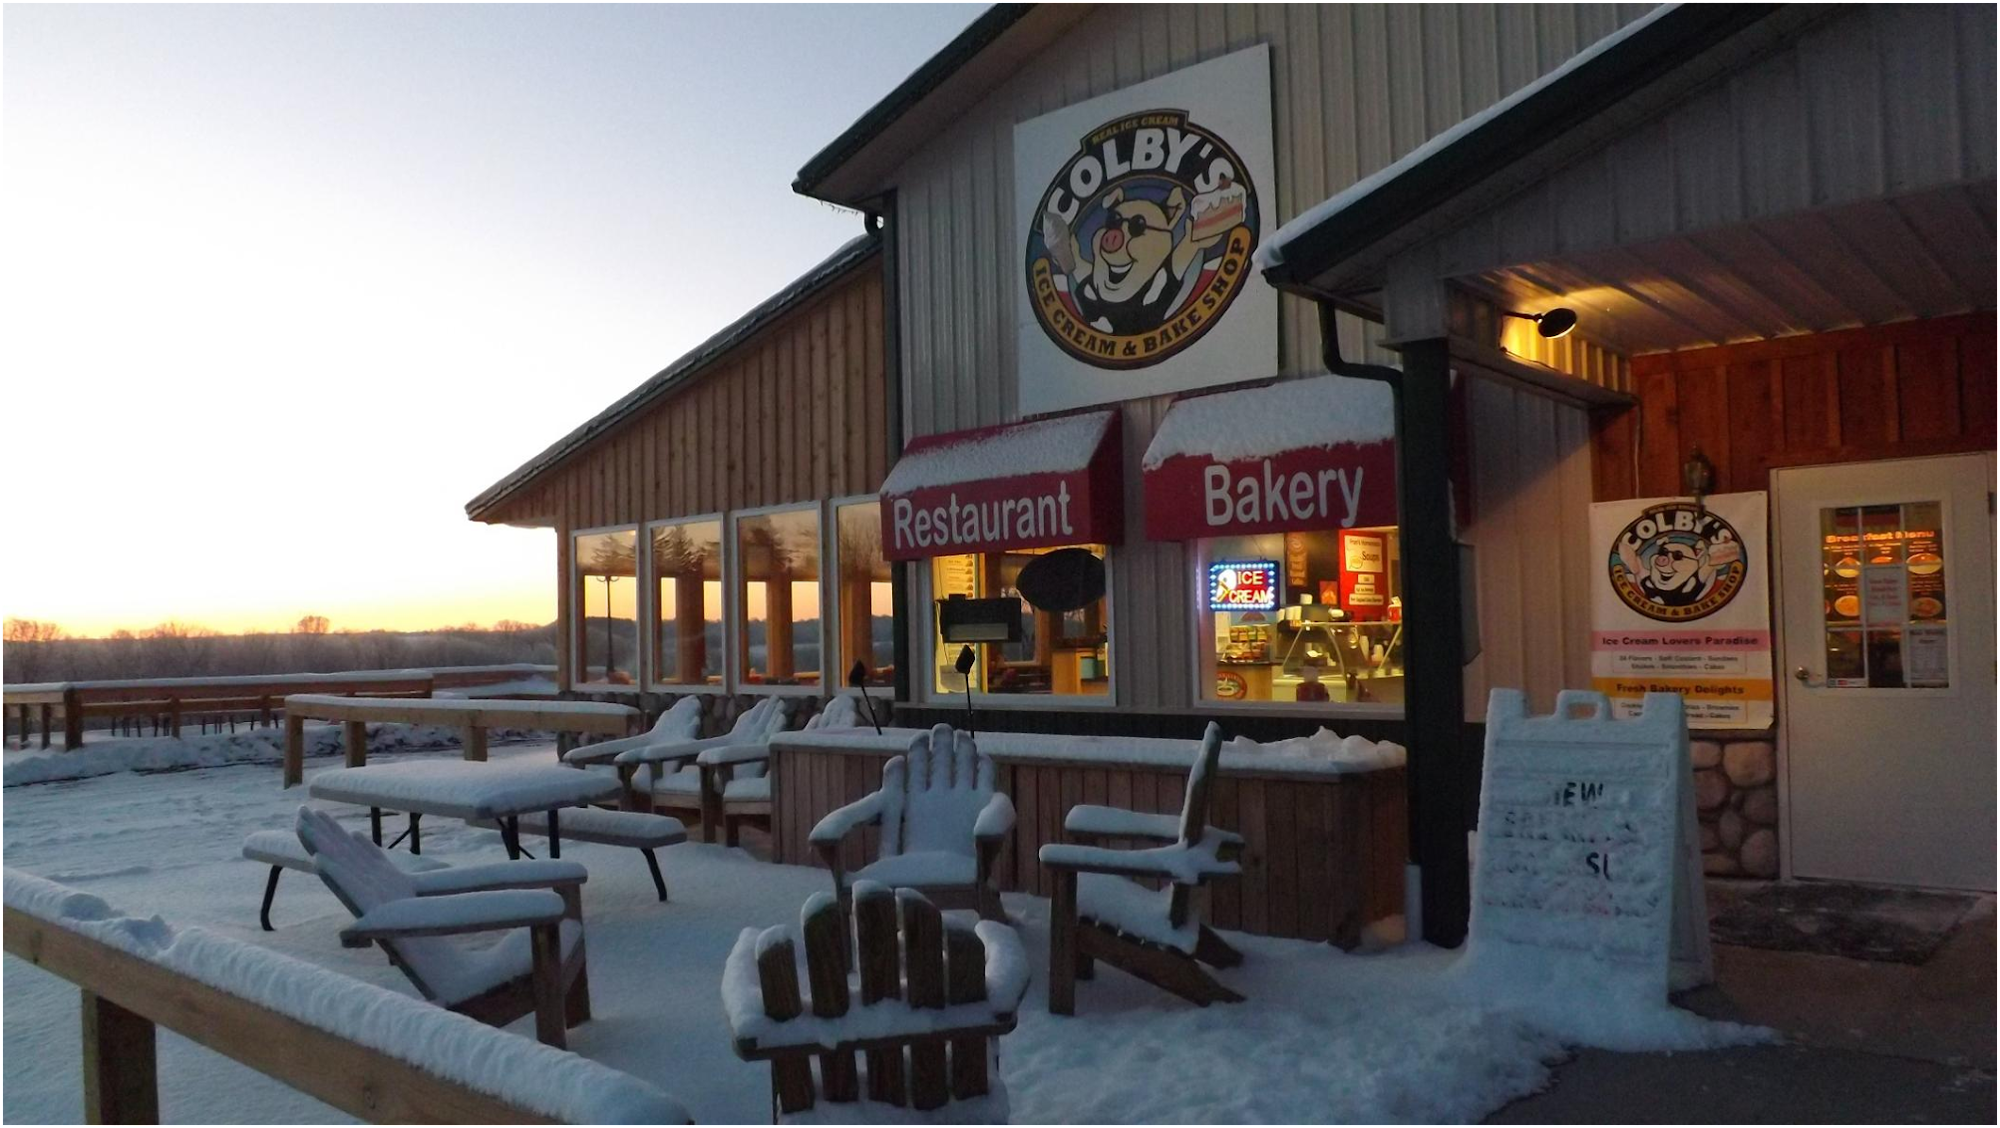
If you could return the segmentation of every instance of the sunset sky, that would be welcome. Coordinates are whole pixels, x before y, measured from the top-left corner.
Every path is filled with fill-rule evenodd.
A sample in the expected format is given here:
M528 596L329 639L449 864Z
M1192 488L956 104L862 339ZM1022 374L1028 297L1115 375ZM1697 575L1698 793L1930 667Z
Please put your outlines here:
M982 10L945 7L108 7L7 5L0 23L0 410L9 550L0 557L0 611L91 636L175 619L226 631L285 628L309 612L352 630L554 618L554 534L472 524L462 509L471 497L861 231L860 218L791 194L796 169Z

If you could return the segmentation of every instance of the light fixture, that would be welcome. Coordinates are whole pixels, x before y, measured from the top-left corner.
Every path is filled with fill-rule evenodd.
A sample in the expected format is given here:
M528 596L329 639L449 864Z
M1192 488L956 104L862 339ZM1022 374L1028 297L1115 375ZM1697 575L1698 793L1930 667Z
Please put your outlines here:
M1570 307L1555 307L1538 314L1534 314L1503 310L1506 316L1529 320L1536 323L1538 333L1544 338L1555 339L1565 336L1575 328L1578 321L1578 314Z
M1703 500L1714 485L1715 467L1698 446L1691 450L1681 469L1684 488L1694 497L1698 511L1704 509Z

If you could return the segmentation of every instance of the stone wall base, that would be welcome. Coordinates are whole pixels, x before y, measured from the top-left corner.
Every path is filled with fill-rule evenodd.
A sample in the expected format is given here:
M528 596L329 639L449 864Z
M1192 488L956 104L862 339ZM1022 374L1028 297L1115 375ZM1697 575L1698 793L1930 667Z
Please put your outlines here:
M1768 734L1740 737L1715 734L1690 741L1694 788L1704 871L1707 875L1773 878L1779 874L1779 823L1774 739Z

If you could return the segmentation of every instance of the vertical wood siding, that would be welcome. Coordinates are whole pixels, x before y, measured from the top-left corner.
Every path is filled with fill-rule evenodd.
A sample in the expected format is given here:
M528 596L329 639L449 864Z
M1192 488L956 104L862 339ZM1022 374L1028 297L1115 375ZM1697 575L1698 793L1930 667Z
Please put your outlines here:
M1636 357L1631 362L1639 403L1634 409L1598 420L1592 444L1596 500L1681 494L1680 467L1697 446L1716 467L1715 493L1765 490L1772 467L1986 450L1995 448L1995 320L1993 314L1978 314Z
M1280 5L1110 6L1084 20L907 161L896 174L906 438L1010 421L1018 416L1016 310L1020 255L1012 158L1015 123L1254 44L1270 44L1276 184L1268 190L1274 226L1390 163L1434 135L1557 66L1579 50L1649 10L1648 5L1354 6ZM1186 552L1180 544L1144 541L1138 462L1169 402L1160 398L1124 403L1128 536L1114 553L1110 594L1115 622L1111 657L1121 706L1140 709L1185 709L1194 702L1192 614ZM1321 372L1316 313L1309 303L1282 296L1278 320L1280 373ZM1393 363L1395 356L1376 347L1380 327L1342 315L1343 352L1350 358ZM1551 545L1563 543L1556 511L1522 508L1523 536ZM1473 424L1488 447L1507 449L1522 420L1512 411ZM1521 623L1494 622L1488 640L1521 636ZM1553 451L1549 443L1530 442L1516 457ZM1518 471L1529 480L1556 469L1533 464Z

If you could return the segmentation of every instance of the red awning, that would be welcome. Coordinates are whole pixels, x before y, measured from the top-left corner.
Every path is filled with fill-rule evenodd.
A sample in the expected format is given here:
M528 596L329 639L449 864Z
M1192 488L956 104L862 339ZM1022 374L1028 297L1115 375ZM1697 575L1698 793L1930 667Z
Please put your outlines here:
M1099 411L922 437L912 441L881 487L884 556L894 561L1002 549L1121 542L1123 530L1122 468L1119 413Z
M1178 540L1272 532L1394 525L1397 520L1393 399L1386 383L1328 375L1190 397L1174 403L1162 421L1143 459L1146 533L1151 540Z

